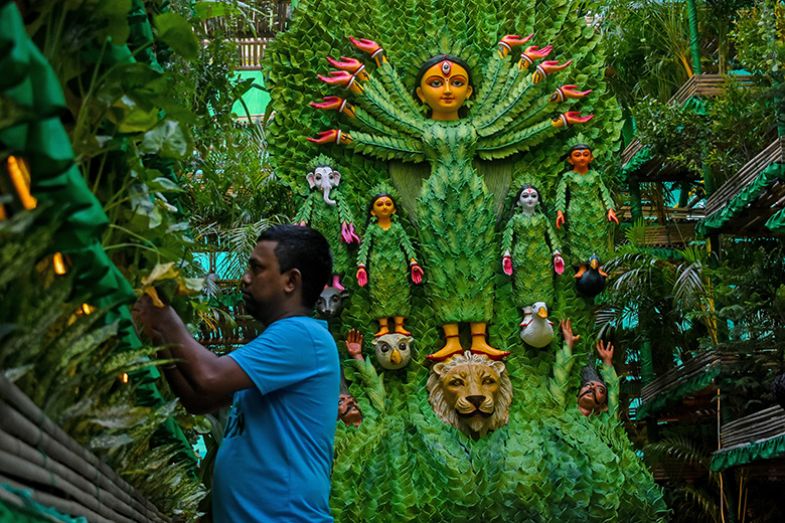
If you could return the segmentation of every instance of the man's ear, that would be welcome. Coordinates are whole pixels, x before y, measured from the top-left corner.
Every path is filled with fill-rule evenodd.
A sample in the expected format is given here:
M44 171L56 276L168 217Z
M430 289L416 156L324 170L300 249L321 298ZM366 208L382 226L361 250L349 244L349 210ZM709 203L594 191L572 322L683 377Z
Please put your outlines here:
M298 268L293 268L286 272L286 280L284 286L284 290L288 295L294 292L298 289L302 289L302 275Z

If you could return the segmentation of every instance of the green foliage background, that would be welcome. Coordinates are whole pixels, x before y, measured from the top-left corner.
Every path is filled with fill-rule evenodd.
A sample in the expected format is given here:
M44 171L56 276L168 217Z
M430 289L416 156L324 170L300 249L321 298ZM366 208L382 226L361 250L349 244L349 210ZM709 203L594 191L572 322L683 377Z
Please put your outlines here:
M539 352L523 346L518 336L519 311L515 309L510 281L499 272L495 280L496 300L489 341L496 347L514 352L505 362L515 390L509 425L476 442L438 420L428 403L425 383L429 370L419 362L440 346L441 334L422 289L413 289L413 314L407 325L416 338L412 363L405 370L379 375L371 362L351 362L345 371L366 418L359 428L338 427L331 506L338 521L605 521L609 520L658 521L667 513L660 491L632 448L616 419L581 417L572 403L563 407L548 393L547 384L554 367L554 347ZM335 115L312 110L307 103L333 92L314 77L329 70L324 56L361 56L346 40L350 35L378 40L408 87L412 88L416 71L423 60L440 51L453 51L478 69L488 59L501 35L536 33L532 45L554 44L554 59L575 61L562 80L595 90L579 109L597 117L580 131L593 146L600 165L617 149L622 116L615 100L607 92L604 77L604 55L599 32L583 18L595 6L592 2L454 1L395 2L372 0L363 3L363 15L344 1L311 1L299 3L288 31L279 35L267 49L266 64L274 117L268 128L269 148L279 176L304 197L308 188L304 179L308 162L322 151L334 157L343 176L341 188L354 209L366 209L373 186L395 174L409 180L428 176L427 168L374 161L337 146L318 147L304 140L322 130L347 125ZM497 212L508 217L514 192L524 182L534 183L541 191L548 215L563 162L571 130L511 160L477 164L498 200ZM575 330L583 336L566 396L577 391L579 371L593 345L592 304L578 297L568 276L557 283L557 318L572 317ZM350 327L360 328L368 340L376 328L367 293L352 284L350 306L331 327L339 340ZM418 236L411 220L403 220L413 238ZM414 203L404 195L401 207L411 210Z

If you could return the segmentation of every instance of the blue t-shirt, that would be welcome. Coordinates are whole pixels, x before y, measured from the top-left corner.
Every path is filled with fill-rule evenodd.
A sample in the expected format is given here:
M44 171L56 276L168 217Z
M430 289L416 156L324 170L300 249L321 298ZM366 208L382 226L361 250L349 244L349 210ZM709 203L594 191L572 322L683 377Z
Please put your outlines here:
M224 438L216 457L213 486L213 510L215 523L306 522L310 523L333 522L329 507L330 481L340 382L339 360L336 345L324 322L303 316L280 319L273 323L257 339L229 354L254 382L255 387L235 392Z

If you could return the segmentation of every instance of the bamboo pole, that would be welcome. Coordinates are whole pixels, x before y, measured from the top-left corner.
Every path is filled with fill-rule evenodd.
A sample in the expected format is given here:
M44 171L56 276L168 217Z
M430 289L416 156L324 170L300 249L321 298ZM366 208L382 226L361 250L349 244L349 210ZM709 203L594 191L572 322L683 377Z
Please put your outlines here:
M147 521L149 516L136 510L127 503L120 501L111 493L101 488L75 472L36 450L22 441L1 430L0 431L0 457L5 452L22 460L27 464L39 467L51 474L48 484L69 493L92 509L102 514L101 506L105 505L111 510L118 514L116 517L122 520L129 518L134 521ZM6 471L10 474L16 475L13 468ZM77 493L72 493L70 489L76 489ZM104 513L105 517L111 516Z
M63 464L110 493L120 500L146 516L149 521L164 522L169 521L150 501L143 497L121 477L93 454L82 447L55 424L20 390L4 376L0 373L0 428L26 442L45 454Z

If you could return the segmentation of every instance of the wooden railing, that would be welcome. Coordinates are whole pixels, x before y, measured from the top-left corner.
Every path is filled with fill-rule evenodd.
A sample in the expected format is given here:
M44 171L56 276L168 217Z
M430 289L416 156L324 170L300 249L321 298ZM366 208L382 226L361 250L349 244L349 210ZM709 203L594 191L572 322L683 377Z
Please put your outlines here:
M239 38L234 41L236 41L240 58L239 63L238 70L260 70L269 38Z
M234 17L219 17L208 19L202 23L205 32L209 37L218 34L222 37L237 38L264 37L272 38L277 33L286 29L290 12L290 1L277 1L269 5L269 9L259 8L253 11L247 10L241 15Z
M777 405L727 423L721 427L720 434L721 450L785 434L785 410Z
M681 105L694 96L707 98L720 96L725 92L729 81L734 81L744 88L752 85L752 76L731 76L715 74L701 74L690 77L671 98L668 103L672 105ZM633 139L624 150L622 153L622 164L625 165L645 146L637 139Z
M785 163L785 138L779 138L747 163L735 174L721 185L708 199L705 206L705 214L707 218L724 207L730 200L752 182L766 168L774 163Z
M649 219L654 218L658 220L663 219L667 221L696 221L704 218L704 211L702 208L680 207L667 207L659 208L653 205L645 205L640 208L642 216ZM632 220L632 214L630 206L623 206L620 210L619 218L622 220Z
M155 522L162 523L170 520L109 467L70 437L44 414L22 391L0 372L0 483L29 492L34 501L72 516L81 516L92 522ZM0 487L3 502L24 506L26 502L15 494Z
M215 324L214 328L202 327L197 338L202 345L212 348L229 348L234 346L247 344L255 338L261 333L261 327L258 322L245 312L244 304L240 302L235 307L222 309L225 314L232 318L234 322L222 318Z

